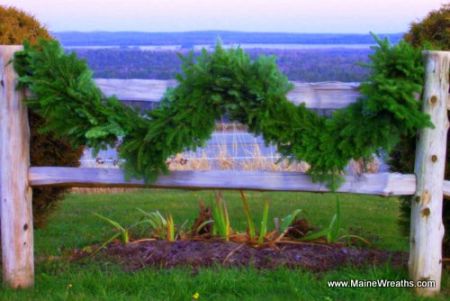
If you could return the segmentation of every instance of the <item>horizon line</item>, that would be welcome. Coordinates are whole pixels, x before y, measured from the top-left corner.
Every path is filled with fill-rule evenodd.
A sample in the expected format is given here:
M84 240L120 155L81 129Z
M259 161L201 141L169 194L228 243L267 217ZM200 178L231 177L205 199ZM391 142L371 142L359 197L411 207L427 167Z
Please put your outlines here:
M231 33L254 34L274 34L297 35L371 35L373 32L370 31L366 33L350 32L290 32L286 31L286 32L281 31L277 32L265 31L250 31L228 30L199 30L177 31L151 31L129 30L92 30L88 31L74 30L62 30L58 31L49 31L52 33L116 33L132 33L155 34L172 34L195 33ZM376 35L399 35L407 33L405 32L392 32L388 33L376 33Z

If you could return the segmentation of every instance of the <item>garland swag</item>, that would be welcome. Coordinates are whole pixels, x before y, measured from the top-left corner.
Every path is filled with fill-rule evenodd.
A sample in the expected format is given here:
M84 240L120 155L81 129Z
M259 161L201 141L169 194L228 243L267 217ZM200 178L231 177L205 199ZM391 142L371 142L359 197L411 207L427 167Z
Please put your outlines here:
M343 109L335 111L331 117L320 116L304 106L291 103L286 96L292 87L286 76L279 71L274 58L262 56L253 61L242 49L225 50L219 44L211 54L204 50L196 57L192 54L182 58L182 73L177 75L178 86L168 89L159 108L151 111L139 112L124 105L114 97L105 97L92 80L92 74L85 61L79 60L75 54L66 54L56 41L42 41L35 46L25 43L24 50L15 54L14 66L19 75L19 86L28 88L33 96L28 101L29 107L47 120L43 130L68 139L74 146L85 145L98 150L115 144L118 138L122 139L118 154L124 159L124 168L128 177L144 178L148 182L155 180L159 174L169 172L165 161L172 156L187 149L192 150L205 144L214 130L215 121L225 113L233 120L247 125L250 132L262 136L267 144L274 144L282 156L290 160L304 160L311 165L310 174L314 180L324 182L332 189L338 188L341 182L343 170L351 158L367 158L381 149L390 150L399 140L401 135L414 135L418 129L432 126L429 116L423 113L415 96L422 92L424 69L421 52L403 41L392 47L387 40L377 40L378 44L371 58L369 79L360 86L361 96L358 101Z

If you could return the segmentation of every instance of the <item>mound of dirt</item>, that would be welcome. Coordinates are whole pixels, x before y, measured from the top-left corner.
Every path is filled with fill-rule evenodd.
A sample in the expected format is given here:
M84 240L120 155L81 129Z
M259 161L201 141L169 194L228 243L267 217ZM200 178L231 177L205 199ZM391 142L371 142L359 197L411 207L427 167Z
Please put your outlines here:
M329 270L348 265L355 266L384 264L388 262L395 266L404 266L407 262L407 253L355 248L338 245L332 245L305 243L297 244L280 244L275 248L266 247L262 248L256 248L243 244L219 241L200 241L184 240L173 242L160 240L131 243L127 245L113 243L106 249L102 253L123 265L126 270L133 271L150 266L167 268L181 266L187 266L196 268L217 265L239 267L251 266L260 269L270 269L278 267L300 268L317 272Z

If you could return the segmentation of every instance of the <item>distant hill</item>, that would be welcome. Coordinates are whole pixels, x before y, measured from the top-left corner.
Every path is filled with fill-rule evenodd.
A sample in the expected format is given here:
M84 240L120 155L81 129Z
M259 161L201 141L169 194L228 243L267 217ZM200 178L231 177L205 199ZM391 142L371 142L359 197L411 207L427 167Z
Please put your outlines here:
M115 45L120 46L137 45L181 45L185 48L201 44L214 44L219 38L225 44L299 44L373 44L375 39L369 34L313 34L291 33L234 32L230 31L206 31L163 33L137 32L99 32L52 32L53 36L57 38L64 46L96 46ZM402 33L395 34L380 34L379 37L388 37L392 43L396 43L403 37Z

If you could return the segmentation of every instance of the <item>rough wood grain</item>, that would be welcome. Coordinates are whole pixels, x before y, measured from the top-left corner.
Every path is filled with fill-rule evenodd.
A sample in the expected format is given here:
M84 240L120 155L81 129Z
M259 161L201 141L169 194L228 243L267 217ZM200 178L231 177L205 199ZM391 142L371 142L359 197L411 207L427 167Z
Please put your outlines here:
M327 82L309 83L294 82L294 88L288 95L289 99L296 104L305 103L306 107L314 109L336 109L345 107L351 103L355 102L359 95L358 88L360 83ZM120 100L156 102L160 101L168 87L172 87L177 83L172 80L164 80L118 79L95 79L96 82L106 96L116 95Z
M329 191L323 184L311 182L310 177L302 173L292 172L260 172L238 171L174 171L169 174L158 177L157 181L147 186L157 188L204 189L219 189L273 191L303 191L324 192ZM30 167L29 178L31 186L62 186L95 187L107 186L116 187L142 187L146 186L142 180L125 180L123 171L119 169L78 168L58 167ZM371 194L387 196L394 195L412 195L415 191L415 175L403 175L395 173L381 173L379 174L364 174L357 177L347 175L345 184L340 187L339 192L343 192L363 194Z
M0 150L0 162L1 170L0 174L1 192L0 198L1 202L1 231L3 280L5 284L13 288L24 288L33 286L34 280L33 235L32 208L32 192L28 182L29 156L29 130L26 106L23 101L23 93L16 90L17 77L11 64L8 64L15 52L22 48L15 46L0 46L0 53Z
M418 295L430 296L438 293L440 289L442 268L442 241L444 233L444 227L442 221L443 191L447 141L447 132L449 124L447 116L447 106L449 86L449 70L450 52L432 52L425 52L426 62L426 75L423 100L423 111L430 115L435 128L426 128L421 130L416 149L415 166L415 172L417 179L417 188L414 200L412 202L409 267L410 277L414 280L432 280L436 282L436 288L416 288Z

